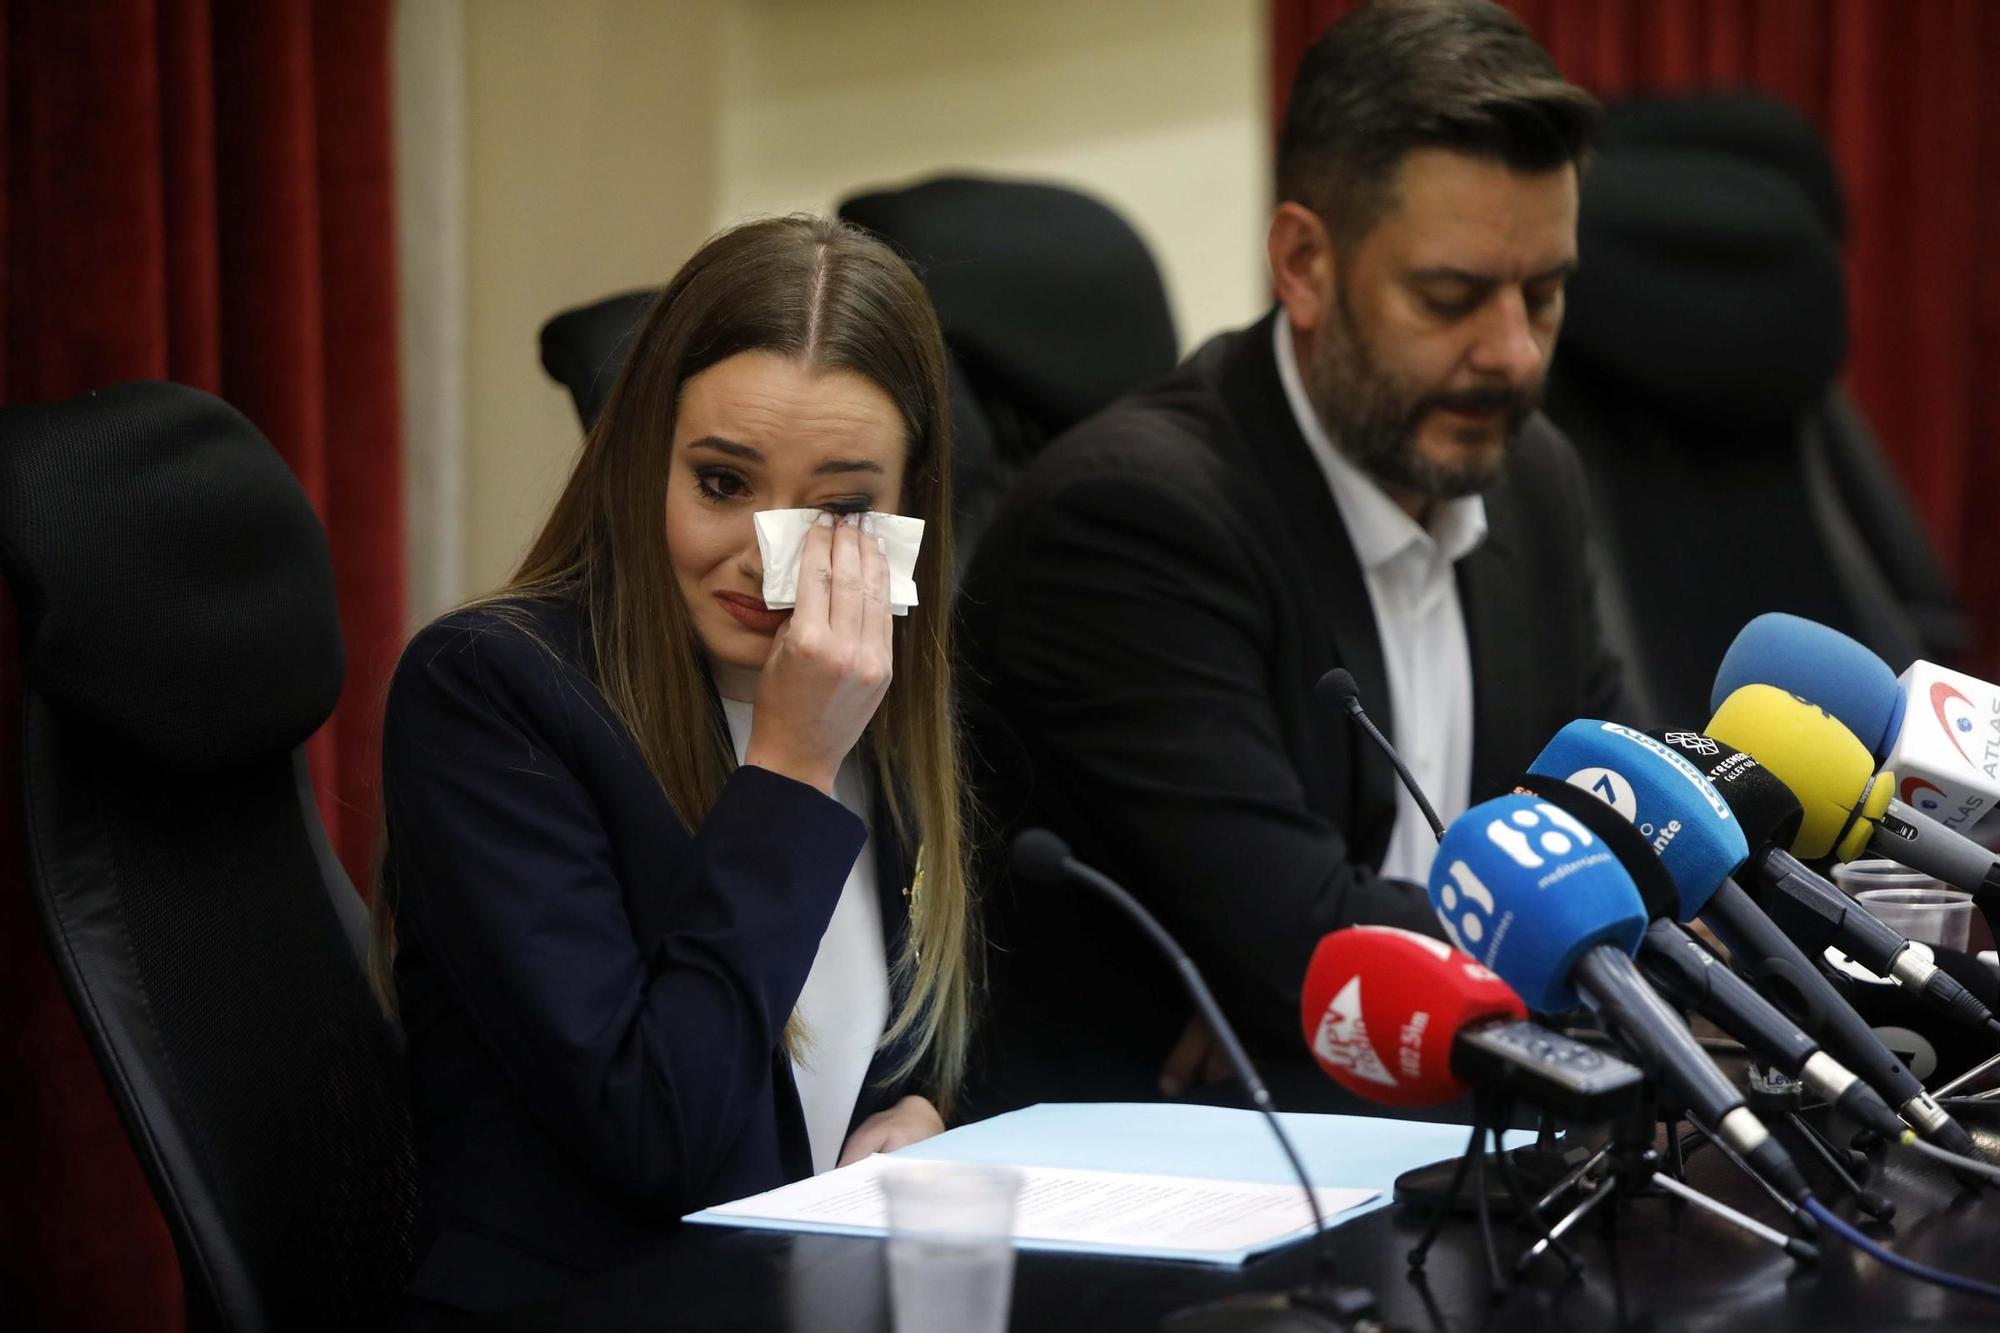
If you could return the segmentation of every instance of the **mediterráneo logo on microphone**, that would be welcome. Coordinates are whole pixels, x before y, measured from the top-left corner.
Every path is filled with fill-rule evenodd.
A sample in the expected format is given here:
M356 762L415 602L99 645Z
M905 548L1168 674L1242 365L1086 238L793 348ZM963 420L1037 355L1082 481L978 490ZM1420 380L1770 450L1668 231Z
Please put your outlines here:
M1547 870L1535 878L1534 888L1545 891L1578 873L1613 860L1610 853L1599 846L1590 831L1566 812L1543 801L1511 811L1506 819L1490 819L1483 830L1485 842L1525 871ZM1496 917L1494 896L1465 859L1455 859L1448 865L1445 882L1438 888L1436 902L1441 923L1456 946L1491 966L1514 920L1511 912Z

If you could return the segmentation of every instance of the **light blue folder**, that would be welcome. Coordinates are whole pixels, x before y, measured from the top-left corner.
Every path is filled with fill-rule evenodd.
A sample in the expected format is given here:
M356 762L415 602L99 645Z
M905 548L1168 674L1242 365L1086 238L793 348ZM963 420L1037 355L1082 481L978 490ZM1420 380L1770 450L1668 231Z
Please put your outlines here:
M1045 1103L963 1126L899 1151L895 1156L910 1159L1172 1175L1255 1183L1288 1184L1296 1178L1260 1114L1239 1109L1155 1103ZM1328 1220L1341 1223L1389 1204L1394 1179L1408 1169L1462 1154L1469 1134L1469 1126L1356 1116L1280 1113L1314 1186L1374 1189L1377 1197ZM768 1222L714 1216L704 1210L684 1219L690 1222L844 1234L880 1235L850 1227ZM1032 1243L1022 1247L1154 1258L1146 1249ZM1531 1131L1510 1131L1509 1148L1534 1141ZM1240 1265L1258 1250L1246 1250L1217 1260Z

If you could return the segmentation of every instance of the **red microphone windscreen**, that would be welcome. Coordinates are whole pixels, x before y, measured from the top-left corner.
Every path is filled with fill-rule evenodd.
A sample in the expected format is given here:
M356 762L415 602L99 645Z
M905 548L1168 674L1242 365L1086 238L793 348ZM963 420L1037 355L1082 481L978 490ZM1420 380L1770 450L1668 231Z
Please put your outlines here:
M1466 1090L1451 1070L1452 1042L1461 1028L1484 1019L1523 1019L1528 1013L1519 996L1488 968L1440 941L1392 927L1356 926L1327 934L1316 948L1302 991L1301 1014L1304 1039L1323 1071L1353 1094L1391 1106L1420 1107L1451 1101Z

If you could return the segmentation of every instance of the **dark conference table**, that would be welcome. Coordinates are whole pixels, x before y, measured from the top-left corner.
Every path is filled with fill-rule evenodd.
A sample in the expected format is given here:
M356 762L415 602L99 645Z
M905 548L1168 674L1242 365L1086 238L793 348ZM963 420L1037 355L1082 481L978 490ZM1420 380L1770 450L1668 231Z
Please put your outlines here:
M1421 1283L1408 1277L1404 1257L1422 1231L1423 1220L1392 1204L1333 1231L1339 1278L1372 1288L1381 1318L1393 1328L1453 1330L1759 1329L1763 1332L2000 1327L2000 1305L1926 1284L1884 1268L1828 1235L1817 1268L1804 1266L1706 1213L1657 1197L1629 1203L1608 1233L1592 1219L1570 1234L1587 1268L1573 1280L1549 1255L1504 1298L1489 1304L1477 1228L1469 1218L1447 1226ZM799 1333L872 1333L891 1330L882 1241L683 1225L641 1262L583 1283L561 1301L517 1311L490 1324L504 1330L655 1329L795 1330ZM1241 1292L1279 1290L1308 1277L1311 1248L1299 1242L1232 1270L1185 1264L1022 1253L1018 1255L1010 1328L1035 1332L1149 1330L1178 1307ZM1867 1182L1898 1204L1892 1228L1869 1224L1862 1229L1907 1257L1989 1281L2000 1281L2000 1189L1967 1192L1930 1159L1899 1148ZM1776 1206L1713 1149L1702 1149L1688 1159L1688 1182L1769 1224L1780 1220ZM2000 1149L2000 1106L1963 1117L1985 1150ZM1497 1232L1504 1264L1524 1246L1527 1236L1503 1221ZM1823 1167L1806 1173L1830 1200ZM1864 1222L1849 1203L1834 1204L1843 1217Z

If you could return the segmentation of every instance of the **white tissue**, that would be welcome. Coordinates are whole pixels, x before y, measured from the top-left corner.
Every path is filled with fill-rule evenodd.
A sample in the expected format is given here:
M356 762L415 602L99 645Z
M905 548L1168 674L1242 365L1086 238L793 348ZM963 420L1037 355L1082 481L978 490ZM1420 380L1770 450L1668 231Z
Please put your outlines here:
M753 515L764 575L763 598L768 609L794 608L806 534L824 510L817 509L760 510ZM924 528L923 520L900 515L872 514L889 566L889 597L891 614L902 616L919 601L914 574Z

